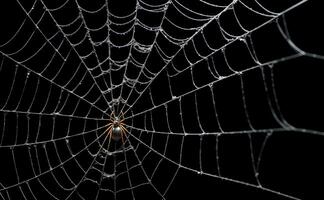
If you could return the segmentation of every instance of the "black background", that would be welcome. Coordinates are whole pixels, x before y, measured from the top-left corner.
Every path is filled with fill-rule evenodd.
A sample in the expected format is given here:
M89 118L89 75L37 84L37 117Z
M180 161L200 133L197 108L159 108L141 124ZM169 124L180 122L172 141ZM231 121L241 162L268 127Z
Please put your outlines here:
M324 164L322 165L324 137L320 134L298 131L280 131L273 132L267 143L262 156L259 179L264 187L303 199L323 199ZM273 68L277 95L282 115L293 126L305 129L323 131L323 116L324 110L323 101L323 59L318 59L305 56L277 64ZM269 192L262 189L239 184L213 177L198 174L181 168L166 196L167 199L287 199L286 197ZM286 18L291 38L299 48L307 52L323 55L324 33L321 29L323 14L319 1L309 1L287 13ZM251 167L246 164L250 154L248 150L249 140L246 134L235 136L220 136L220 156L222 160L221 170L226 177L253 183L253 174L247 175L247 171L251 172ZM224 107L219 108L222 115L222 125L230 130L242 130L240 118L242 111L236 110L235 100L242 98L238 85L239 79L237 75L215 86L216 100ZM17 29L24 15L19 8L14 0L10 5L1 4L0 30L1 34L0 44L4 44ZM270 25L259 30L255 35L255 46L263 59L268 60L279 57L286 51L285 47L277 46L271 31L275 29ZM247 101L253 102L249 108L249 113L258 113L265 116L268 111L259 109L258 105L259 93L255 92L261 77L260 69L250 71L243 75L243 80L246 87ZM284 7L284 2L278 1L269 3L264 2L265 7L275 10ZM6 75L1 75L1 88L6 88ZM267 119L258 119L259 115L255 115L255 120L269 125ZM146 199L151 194L144 191L138 199ZM239 54L228 55L235 61ZM270 78L270 70L265 67L265 72ZM264 140L253 137L257 144ZM295 1L289 2L287 6L292 5ZM162 86L161 91L167 89ZM198 106L205 107L203 103ZM5 166L5 161L0 164ZM259 137L265 137L264 133ZM123 2L121 7L127 3ZM184 87L179 84L177 87ZM210 114L206 112L206 117Z

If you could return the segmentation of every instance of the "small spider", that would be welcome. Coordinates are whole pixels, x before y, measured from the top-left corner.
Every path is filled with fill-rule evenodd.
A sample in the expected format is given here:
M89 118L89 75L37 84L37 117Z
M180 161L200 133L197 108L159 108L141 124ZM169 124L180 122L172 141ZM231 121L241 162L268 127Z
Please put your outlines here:
M121 137L122 140L123 145L124 143L124 137L126 137L126 132L128 132L129 131L125 128L124 117L123 113L122 112L120 116L116 116L114 112L112 112L110 116L109 122L107 126L109 127L104 131L107 132L108 132L109 138L109 142L110 142L112 138L115 141L119 141Z

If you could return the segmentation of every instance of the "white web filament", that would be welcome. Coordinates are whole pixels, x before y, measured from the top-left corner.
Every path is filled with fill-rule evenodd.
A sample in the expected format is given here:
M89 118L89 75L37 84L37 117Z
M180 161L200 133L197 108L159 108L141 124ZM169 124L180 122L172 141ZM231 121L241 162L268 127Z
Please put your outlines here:
M11 12L20 11L14 31L0 45L0 159L5 161L0 165L6 169L0 171L0 199L137 199L146 193L151 199L168 199L168 193L181 170L243 186L290 199L304 199L302 195L289 189L281 188L267 182L264 157L270 153L269 140L278 135L300 134L322 136L321 130L292 124L286 116L280 100L280 73L276 70L284 68L287 63L297 62L302 59L323 62L323 55L300 48L291 36L288 15L311 2L303 0L280 5L275 10L258 1L228 1L221 4L211 1L160 0L156 2L145 0L129 1L127 5L105 0L90 2L79 0L70 0L53 2L44 0L26 1L16 0ZM111 113L123 113L127 133L122 141L110 140L106 132ZM238 169L226 162L241 154L243 159L236 163L243 166ZM230 146L232 151L226 153Z

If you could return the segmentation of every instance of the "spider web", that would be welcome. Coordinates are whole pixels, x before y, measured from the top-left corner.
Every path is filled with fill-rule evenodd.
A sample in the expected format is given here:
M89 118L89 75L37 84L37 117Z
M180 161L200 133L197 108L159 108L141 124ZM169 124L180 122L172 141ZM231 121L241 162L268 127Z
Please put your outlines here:
M272 148L269 141L281 135L292 139L294 134L312 136L321 141L323 133L319 128L298 123L296 127L287 120L288 111L282 105L290 106L280 96L284 96L280 86L285 87L280 75L289 77L294 68L285 74L285 65L297 65L302 62L310 63L323 61L323 55L298 46L290 35L289 22L294 20L289 14L310 3L305 0L279 3L275 6L259 1L232 1L216 2L204 0L196 1L172 0L147 1L141 0L118 3L106 0L87 2L83 0L49 1L42 0L28 1L16 0L9 6L1 6L10 13L10 26L1 24L2 29L9 31L0 44L1 59L0 74L0 118L0 151L3 169L0 173L0 199L125 199L135 199L142 196L152 199L168 199L167 195L181 171L239 185L290 199L305 198L304 194L280 184L281 179L272 183L266 174L273 174L266 168L266 156L270 156ZM105 132L112 111L124 117L129 132L125 143L111 140Z

